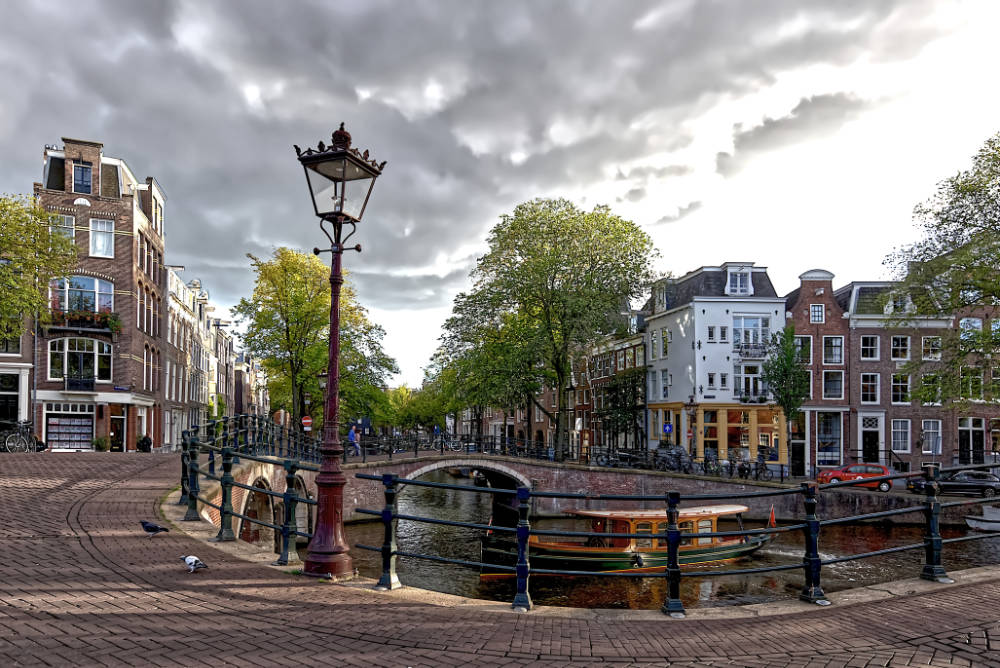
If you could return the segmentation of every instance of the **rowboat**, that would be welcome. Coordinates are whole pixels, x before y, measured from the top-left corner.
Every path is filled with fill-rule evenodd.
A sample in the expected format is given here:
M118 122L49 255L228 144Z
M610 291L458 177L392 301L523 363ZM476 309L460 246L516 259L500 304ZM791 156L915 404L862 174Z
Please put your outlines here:
M569 515L591 519L590 533L599 534L636 534L641 536L633 538L596 535L577 542L549 540L547 536L530 535L528 542L528 557L531 569L564 570L582 572L653 572L665 570L668 562L668 542L666 536L668 524L665 510L569 510ZM692 567L722 563L751 555L773 539L773 534L757 534L749 536L698 537L698 534L716 532L720 518L733 518L743 531L742 515L749 507L735 504L719 504L680 509L678 523L682 536L678 552L678 561L681 566ZM511 537L492 533L482 538L482 578L512 576L512 571L493 568L491 566L514 566L517 562L517 544ZM769 526L774 526L773 509ZM640 534L651 534L647 539Z
M982 507L983 512L983 516L965 516L965 520L968 526L974 530L987 531L1000 531L1000 507L992 506Z

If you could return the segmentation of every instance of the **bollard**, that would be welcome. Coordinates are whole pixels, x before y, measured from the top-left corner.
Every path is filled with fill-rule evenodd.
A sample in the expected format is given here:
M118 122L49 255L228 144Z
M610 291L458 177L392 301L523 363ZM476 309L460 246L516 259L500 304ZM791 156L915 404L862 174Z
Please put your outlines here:
M516 588L516 593L511 607L518 612L526 612L531 609L532 605L528 589L530 570L528 552L528 542L530 534L530 524L529 517L530 487L517 487L518 509L518 522L516 532L517 541Z
M385 506L381 515L384 526L384 541L381 549L382 561L382 574L374 589L381 591L386 591L402 587L396 572L396 537L395 533L396 521L395 517L397 508L396 503L397 492L396 487L397 476L393 474L383 474L382 481L384 486Z
M950 584L955 581L948 576L941 562L942 540L939 529L940 503L937 496L940 486L938 481L940 469L938 463L928 463L923 465L924 473L925 507L924 512L927 532L924 538L925 556L925 561L920 577L927 580L944 584Z
M816 514L817 502L817 486L815 482L805 482L801 484L803 492L806 517L806 525L804 529L805 547L805 554L803 558L804 578L804 586L799 596L800 600L821 605L831 605L821 586L821 561L818 551L818 538L820 527L820 523Z
M189 429L182 432L181 455L181 493L177 505L186 505L188 502L188 480L189 476L188 461L188 452L190 437Z
M233 510L232 503L232 491L234 479L232 475L232 471L234 460L232 447L224 446L222 452L222 463L223 473L220 479L221 494L220 529L213 542L226 542L236 540L232 527Z
M282 542L281 554L272 565L284 566L289 563L289 550L292 537L297 535L296 509L295 480L297 465L297 461L285 459L283 464L286 471L285 482L285 490L282 496L284 512L283 521L281 530Z
M681 571L679 565L679 548L681 539L678 521L679 515L678 504L680 500L679 492L672 491L667 493L667 507L668 529L667 533L668 547L668 563L666 571L668 586L667 599L661 609L663 613L673 618L685 618L686 614L680 596Z
M188 461L189 466L188 471L189 480L188 485L189 492L188 499L188 506L183 521L199 521L200 519L197 508L197 497L200 490L199 481L198 456L199 443L196 441L190 443Z

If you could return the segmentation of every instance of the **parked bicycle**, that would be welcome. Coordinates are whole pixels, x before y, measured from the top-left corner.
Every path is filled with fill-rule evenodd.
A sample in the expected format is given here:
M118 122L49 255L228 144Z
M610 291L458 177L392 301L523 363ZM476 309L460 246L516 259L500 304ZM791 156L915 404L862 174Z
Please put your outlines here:
M18 421L14 431L10 432L4 440L4 446L8 453L31 452L36 451L38 443L32 429L32 423L29 421Z
M721 477L722 473L722 467L717 459L706 457L702 463L702 468L704 475L709 476Z

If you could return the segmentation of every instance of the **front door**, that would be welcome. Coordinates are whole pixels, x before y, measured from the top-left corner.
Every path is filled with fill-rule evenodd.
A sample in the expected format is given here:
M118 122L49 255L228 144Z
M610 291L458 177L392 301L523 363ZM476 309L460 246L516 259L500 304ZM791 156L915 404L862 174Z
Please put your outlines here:
M862 417L861 453L863 462L879 463L880 459L881 422L879 417Z
M980 464L984 462L985 439L983 418L977 418L961 417L959 421L959 465L974 464Z
M126 408L121 404L110 404L108 408L110 415L110 429L109 433L110 449L113 452L123 452L125 449L125 412Z

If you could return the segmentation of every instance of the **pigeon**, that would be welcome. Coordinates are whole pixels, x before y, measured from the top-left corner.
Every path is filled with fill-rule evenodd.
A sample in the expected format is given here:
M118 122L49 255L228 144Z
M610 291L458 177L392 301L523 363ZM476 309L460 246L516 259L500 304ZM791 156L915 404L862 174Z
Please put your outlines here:
M209 567L197 557L193 555L189 555L187 556L181 556L181 558L186 564L189 569L189 573L194 573L196 570Z
M162 532L166 532L170 531L166 528L158 525L154 523L142 520L141 523L143 529L147 534L150 537Z

